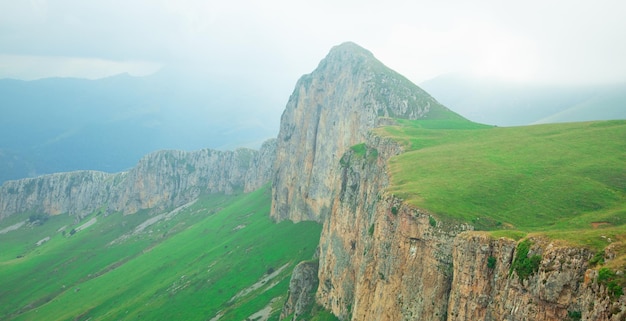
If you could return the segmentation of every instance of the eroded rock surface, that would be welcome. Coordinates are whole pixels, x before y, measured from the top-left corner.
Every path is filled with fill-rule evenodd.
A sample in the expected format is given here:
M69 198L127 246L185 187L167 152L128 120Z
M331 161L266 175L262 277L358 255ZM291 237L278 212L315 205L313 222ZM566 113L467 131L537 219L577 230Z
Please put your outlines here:
M388 117L412 119L423 118L435 118L452 115L458 116L450 111L425 92L402 76L386 67L368 51L353 43L345 43L333 48L327 56L311 74L305 75L298 81L281 118L281 126L277 140L276 171L273 181L272 217L278 221L288 219L294 221L311 220L321 222L331 211L333 184L339 174L336 165L348 148L365 140L370 129L379 125L382 118Z

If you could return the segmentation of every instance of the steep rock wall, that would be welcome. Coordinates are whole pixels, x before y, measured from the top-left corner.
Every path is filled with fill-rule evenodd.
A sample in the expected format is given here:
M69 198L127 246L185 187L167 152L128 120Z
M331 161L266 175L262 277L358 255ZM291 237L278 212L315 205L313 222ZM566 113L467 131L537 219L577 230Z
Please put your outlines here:
M471 227L447 225L436 221L426 213L405 205L393 196L384 194L384 188L389 184L386 172L386 160L400 152L399 146L391 141L371 136L365 154L350 151L340 160L341 174L336 183L336 191L331 214L324 223L320 243L320 256L319 287L317 293L317 301L343 320L445 320L447 302L452 280L452 244L456 234Z
M94 171L77 171L79 172L59 173L33 178L5 182L0 188L0 219L19 212L34 211L54 215L62 213L67 213L74 215L91 212L108 201L109 197L108 192L114 189L116 178L122 174L117 175Z
M284 320L291 316L290 321L295 321L300 319L299 317L309 311L310 311L315 299L315 290L317 289L318 281L318 261L305 261L299 263L293 270L289 288L288 298L284 305L280 315L280 320Z
M518 242L507 238L494 239L484 232L473 232L471 226L445 223L424 211L407 205L395 197L384 192L389 180L387 173L387 160L402 151L394 142L370 135L365 152L348 151L339 162L340 174L335 184L332 212L325 220L320 240L319 283L316 300L343 320L560 320L624 320L626 316L626 296L612 298L605 286L597 283L598 272L587 264L594 254L588 250L534 237L529 255L541 255L538 271L523 281L511 269ZM616 256L609 251L606 257Z
M589 250L562 245L557 242L540 239L530 239L534 244L531 248L532 253L542 256L538 271L522 282L515 273L510 272L517 242L506 238L495 239L490 237L485 233L470 232L459 235L455 240L453 250L453 279L448 309L448 320L577 320L624 320L626 316L626 296L613 300L605 287L597 283L597 271L589 268L588 263L593 255ZM488 264L490 256L495 263L490 268Z
M368 51L352 43L345 43L333 48L328 55L311 74L305 75L298 81L281 118L281 126L277 140L276 171L273 180L272 217L277 220L289 219L293 221L312 220L321 222L330 212L333 184L339 174L335 166L345 151L351 146L364 141L370 129L379 125L381 117L395 117L411 119L437 117L443 114L453 114L425 92L403 77L384 66Z
M253 191L269 181L273 171L276 140L270 140L262 145L261 150L241 149L233 151L217 151L208 149L190 152L180 151L161 151L150 154L141 159L136 167L127 172L112 174L93 171L81 171L48 175L35 178L5 182L0 188L0 219L16 213L32 211L53 215L68 213L79 217L87 214L102 206L111 211L120 211L127 214L136 212L141 209L156 208L160 209L175 207L186 203L205 193L232 193L238 190Z

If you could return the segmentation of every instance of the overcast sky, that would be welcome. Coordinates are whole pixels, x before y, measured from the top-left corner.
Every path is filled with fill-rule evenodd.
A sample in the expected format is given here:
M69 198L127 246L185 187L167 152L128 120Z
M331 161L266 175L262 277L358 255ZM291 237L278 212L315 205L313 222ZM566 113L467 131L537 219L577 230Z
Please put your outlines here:
M211 75L274 85L289 94L299 76L313 70L331 47L346 41L353 41L368 49L385 64L418 83L448 72L465 72L517 81L560 83L589 83L622 81L626 79L626 0L515 1L336 1L284 1L118 0L96 1L72 0L0 0L0 78L33 79L52 76L67 76L95 78L123 72L139 75L149 74L161 68L185 68Z

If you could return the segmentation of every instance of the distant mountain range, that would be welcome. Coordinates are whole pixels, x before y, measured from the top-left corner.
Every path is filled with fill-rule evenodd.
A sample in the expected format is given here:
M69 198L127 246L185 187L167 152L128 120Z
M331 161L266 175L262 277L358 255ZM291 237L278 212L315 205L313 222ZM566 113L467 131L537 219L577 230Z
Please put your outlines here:
M438 101L472 121L488 124L503 126L513 126L543 123L586 121L593 120L626 119L626 83L622 84L589 86L565 86L533 85L501 81L456 74L448 74L420 83L421 87L435 97Z
M119 172L133 167L142 156L151 152L164 149L195 150L204 148L231 149L238 147L258 148L263 141L277 135L280 115L285 103L284 98L269 94L262 86L208 75L190 77L188 72L163 70L153 75L145 77L133 77L125 74L98 80L51 78L33 81L0 79L0 182L51 173L86 169L110 172ZM455 75L444 75L422 83L421 87L450 109L473 121L502 126L512 126L538 123L612 119L626 119L626 84L609 86L581 87L531 86Z
M0 123L0 182L49 173L86 169L116 172L133 167L142 156L153 151L164 149L195 150L204 148L231 149L238 147L258 148L265 139L276 136L280 112L284 106L284 101L274 100L260 89L223 79L211 79L210 76L190 78L179 72L165 70L148 77L133 77L125 74L98 80L53 78L31 81L0 79L1 112Z

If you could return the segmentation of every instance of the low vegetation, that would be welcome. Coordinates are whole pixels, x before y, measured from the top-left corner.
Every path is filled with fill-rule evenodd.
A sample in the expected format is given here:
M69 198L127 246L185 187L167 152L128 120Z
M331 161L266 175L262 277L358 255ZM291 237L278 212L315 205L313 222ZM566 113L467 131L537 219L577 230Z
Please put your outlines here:
M495 237L507 237L518 240L531 236L540 236L561 240L573 245L586 247L600 253L610 243L626 244L626 120L555 124L502 128L474 123L466 120L453 119L449 120L398 120L399 125L380 128L378 134L394 139L404 146L406 152L390 160L391 187L387 191L413 205L429 212L439 220L454 222L469 222L479 230L488 230ZM528 257L523 252L526 242L522 241L512 270L523 280L535 271L538 258ZM617 257L609 266L614 272L626 266L626 245L617 246ZM593 265L603 267L604 259L600 254L593 260Z
M385 127L378 132L400 142L408 151L390 161L392 184L389 191L411 204L430 211L442 219L470 222L480 230L516 230L528 232L545 231L568 231L574 229L607 229L619 227L620 232L626 221L626 121L610 121L500 128L459 120L429 120L413 121L399 120L401 126Z
M624 294L623 289L626 285L626 276L622 274L618 274L614 271L608 268L604 267L598 270L598 275L597 279L598 283L604 285L612 299L616 299L620 297Z
M141 233L135 233L138 226L156 215L146 212L124 216L118 213L106 215L99 211L77 223L68 215L51 216L44 225L25 225L19 229L0 235L0 244L4 244L0 256L0 320L134 320L139 318L147 320L210 320L220 314L220 320L244 320L270 306L269 320L277 320L282 304L286 298L291 271L296 264L313 256L321 229L320 225L312 222L275 224L269 217L270 198L269 189L265 188L250 194L233 196L219 195L207 196L180 211L177 215L145 227ZM28 214L8 218L0 228L29 218ZM76 228L94 218L96 223L84 229ZM36 245L43 237L51 237L46 243Z
M511 266L510 273L515 272L521 281L528 279L532 275L538 271L540 260L541 262L541 256L536 254L529 256L530 248L532 244L530 240L526 239L518 244L515 253L515 257L513 261ZM494 264L495 267L495 261Z

